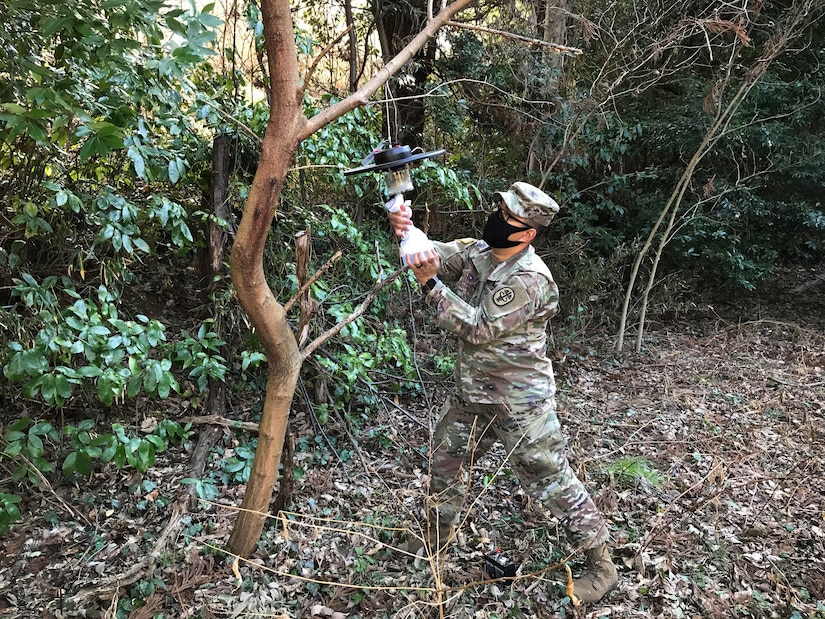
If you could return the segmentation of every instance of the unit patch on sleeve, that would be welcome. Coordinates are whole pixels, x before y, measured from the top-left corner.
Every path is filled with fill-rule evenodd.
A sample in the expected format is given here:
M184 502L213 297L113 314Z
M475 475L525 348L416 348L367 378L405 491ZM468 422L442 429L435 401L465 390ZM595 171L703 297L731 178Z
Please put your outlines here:
M522 282L517 280L495 289L485 297L482 303L484 311L489 318L494 319L501 317L516 311L523 307L529 302L530 298Z
M493 302L495 305L500 307L508 304L515 299L515 292L512 287L504 287L493 292Z

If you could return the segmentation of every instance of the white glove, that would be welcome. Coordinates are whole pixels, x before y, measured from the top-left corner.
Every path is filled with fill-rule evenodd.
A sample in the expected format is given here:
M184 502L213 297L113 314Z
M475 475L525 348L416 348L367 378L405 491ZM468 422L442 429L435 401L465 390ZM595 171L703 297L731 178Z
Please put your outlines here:
M423 231L414 226L404 232L400 242L400 255L405 264L410 264L408 257L416 254L434 251L434 246ZM411 202L404 200L403 194L396 194L385 204L385 208L389 213L400 212L402 205L409 209Z
M402 205L409 206L411 202L409 201L405 201L403 195L399 193L395 195L384 205L387 212L392 213L400 211Z
M406 231L404 235L401 239L399 252L402 259L406 264L410 264L411 260L407 257L417 254L422 254L434 251L434 247L432 243L428 238L425 233L416 227L413 227Z

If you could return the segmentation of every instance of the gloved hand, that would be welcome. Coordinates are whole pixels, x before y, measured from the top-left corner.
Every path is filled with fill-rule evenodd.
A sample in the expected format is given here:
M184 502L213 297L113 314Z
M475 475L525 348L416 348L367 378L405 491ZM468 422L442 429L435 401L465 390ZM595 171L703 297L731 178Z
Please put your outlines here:
M385 204L385 208L388 212L391 224L396 233L400 238L400 255L405 264L420 264L436 255L432 242L428 239L425 233L413 225L410 218L409 201L405 201L402 194L397 194Z
M424 260L430 258L435 252L432 242L428 238L423 231L413 226L406 231L400 242L400 254L405 263L410 264L420 263Z

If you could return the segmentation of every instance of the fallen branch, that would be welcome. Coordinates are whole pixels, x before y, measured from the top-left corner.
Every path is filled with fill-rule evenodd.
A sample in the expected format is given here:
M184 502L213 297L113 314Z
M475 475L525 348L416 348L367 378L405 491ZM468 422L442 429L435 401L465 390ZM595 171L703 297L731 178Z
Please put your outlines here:
M187 510L190 495L185 490L180 492L176 501L172 504L171 513L168 524L161 533L149 553L124 572L104 578L81 590L68 600L70 607L79 609L88 607L89 603L101 598L107 598L115 596L120 588L130 585L153 574L157 562L162 557L168 542L176 536L182 525L182 516Z
M800 285L794 288L791 292L797 294L806 292L811 289L825 283L825 275L820 275L815 275L813 280Z
M217 415L204 415L202 416L186 417L179 420L183 423L190 423L194 425L216 425L236 429L240 429L252 432L259 432L259 424L252 422L244 422L231 419Z

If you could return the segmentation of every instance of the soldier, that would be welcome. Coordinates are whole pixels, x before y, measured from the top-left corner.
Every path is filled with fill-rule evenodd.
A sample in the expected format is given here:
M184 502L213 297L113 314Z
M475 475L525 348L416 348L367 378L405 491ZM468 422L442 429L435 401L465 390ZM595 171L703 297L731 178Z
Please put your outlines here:
M535 186L517 181L506 191L493 194L497 207L489 216L481 240L465 239L447 243L433 242L436 250L407 257L414 274L426 294L425 301L435 309L437 325L458 337L455 371L455 394L445 406L435 429L430 493L436 522L430 528L431 546L441 548L451 540L468 480L468 465L483 454L495 440L502 442L522 485L562 523L575 547L585 551L586 569L574 583L575 594L584 602L597 602L618 583L618 575L607 548L609 534L604 519L567 461L565 441L556 412L554 375L551 362L546 355L546 329L548 321L558 310L558 289L549 270L531 243L544 232L559 208L555 201ZM390 214L390 223L399 237L411 225L409 208ZM449 288L442 279L455 283Z

